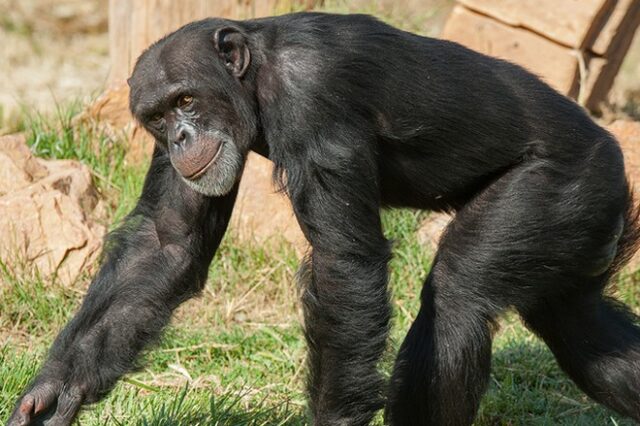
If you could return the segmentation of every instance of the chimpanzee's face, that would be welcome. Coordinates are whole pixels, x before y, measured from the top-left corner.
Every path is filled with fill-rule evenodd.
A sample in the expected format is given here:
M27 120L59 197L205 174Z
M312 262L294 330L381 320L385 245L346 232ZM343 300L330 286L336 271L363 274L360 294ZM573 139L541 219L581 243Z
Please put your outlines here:
M211 31L208 37L203 37L202 31L190 31L188 26L149 48L138 60L129 83L131 89L130 106L134 115L156 139L160 146L167 150L173 166L189 186L198 192L210 196L224 195L231 190L241 174L245 157L256 134L256 121L252 101L242 86L242 79L250 61L249 51L244 36L234 29L228 27Z

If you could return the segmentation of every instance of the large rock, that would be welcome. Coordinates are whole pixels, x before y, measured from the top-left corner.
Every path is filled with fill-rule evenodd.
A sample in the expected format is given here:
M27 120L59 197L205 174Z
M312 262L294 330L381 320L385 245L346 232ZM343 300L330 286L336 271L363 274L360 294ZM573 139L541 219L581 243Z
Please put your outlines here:
M89 272L99 253L105 228L92 220L90 216L98 204L98 197L92 182L90 170L79 162L67 160L41 160L32 156L22 136L9 136L0 138L0 236L0 259L12 269L25 269L38 272L45 280L56 276L62 283L71 283L84 272Z
M102 132L116 138L121 137L128 142L125 160L132 164L139 164L144 161L150 161L154 146L154 140L132 116L129 110L129 86L125 83L111 85L74 120L98 126Z
M619 141L624 153L626 170L634 190L636 201L640 200L640 122L624 120L619 120L606 127ZM435 253L440 238L446 226L451 219L451 216L447 214L439 214L433 213L422 224L418 232L418 240L423 244L429 248ZM636 270L640 268L640 251L633 258L627 267L630 270Z
M26 144L23 137L14 135L0 138L0 196L4 196L5 194L15 192L48 175L47 169L34 158Z
M621 39L629 39L629 44L640 22L640 3L636 0L617 0L609 17L594 41L589 48L594 54L602 56L611 56L611 49L616 48ZM626 46L625 51L629 48Z
M564 45L574 48L580 48L588 44L597 34L605 19L612 9L615 2L608 0L566 0L562 1L552 0L457 0L471 9L492 17L514 27L524 27Z

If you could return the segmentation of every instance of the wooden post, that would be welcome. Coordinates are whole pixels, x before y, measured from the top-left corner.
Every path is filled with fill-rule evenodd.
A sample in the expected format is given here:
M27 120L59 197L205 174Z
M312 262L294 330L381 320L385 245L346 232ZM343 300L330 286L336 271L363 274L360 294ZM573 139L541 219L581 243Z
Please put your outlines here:
M213 16L235 19L247 19L292 11L309 9L321 2L317 0L150 0L109 0L109 46L111 65L109 80L110 84L117 84L125 80L130 74L137 58L146 47L166 34L191 21Z

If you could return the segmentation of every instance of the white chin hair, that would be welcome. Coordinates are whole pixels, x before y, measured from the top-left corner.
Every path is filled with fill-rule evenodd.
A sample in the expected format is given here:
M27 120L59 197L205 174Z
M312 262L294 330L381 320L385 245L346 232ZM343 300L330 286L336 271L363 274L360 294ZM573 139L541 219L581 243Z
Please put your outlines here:
M226 194L232 189L238 178L241 172L243 164L243 158L233 142L225 142L221 149L218 158L202 176L195 180L184 179L188 186L197 192L207 196L221 196Z

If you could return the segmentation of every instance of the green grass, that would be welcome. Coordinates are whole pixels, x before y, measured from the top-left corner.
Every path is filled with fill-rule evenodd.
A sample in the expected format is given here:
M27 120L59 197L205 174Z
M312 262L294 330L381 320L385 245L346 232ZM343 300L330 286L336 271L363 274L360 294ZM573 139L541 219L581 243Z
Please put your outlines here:
M86 425L307 425L304 392L304 364L305 350L294 278L298 260L294 250L277 241L265 246L240 243L232 232L227 235L211 268L208 284L202 296L183 305L158 346L144 354L144 368L125 377L105 400L82 413L79 424ZM515 315L510 314L502 322L494 343L494 360L490 386L481 407L476 425L626 425L631 423L590 401L561 373L548 350L523 327ZM73 288L43 281L36 275L20 275L0 264L0 422L6 421L14 401L35 373L56 333L73 313L82 298L88 279ZM108 223L117 222L134 205L146 167L126 165L122 144L85 124L72 122L73 110L64 109L53 118L33 117L26 121L30 146L39 155L54 158L76 158L94 169L96 184L109 203ZM390 211L382 215L387 236L394 240L394 257L391 263L391 288L395 313L389 348L380 366L389 375L395 353L418 308L418 296L433 254L417 243L415 232L426 214L410 211ZM619 295L638 310L640 294L634 278L617 286Z

